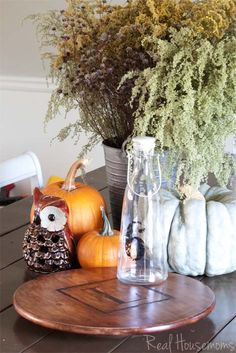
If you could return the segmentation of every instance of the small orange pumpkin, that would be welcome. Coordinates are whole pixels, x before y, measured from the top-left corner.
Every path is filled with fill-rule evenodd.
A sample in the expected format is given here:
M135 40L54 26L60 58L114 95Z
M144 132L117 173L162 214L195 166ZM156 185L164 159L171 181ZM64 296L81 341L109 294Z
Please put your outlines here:
M103 221L101 216L100 207L102 206L106 208L105 202L101 194L95 189L85 184L79 182L75 182L75 177L78 169L85 165L85 160L77 160L71 167L64 182L62 181L50 184L40 191L45 195L55 196L65 200L69 209L68 225L74 236L79 239L80 236L85 233L93 230L102 227ZM33 204L31 211L31 223L33 220L34 208Z
M78 243L77 248L77 257L80 264L82 268L103 267L113 267L117 266L120 232L117 230L112 230L104 209L105 208L101 207L101 212L104 224L101 232L95 230L87 233L82 236Z

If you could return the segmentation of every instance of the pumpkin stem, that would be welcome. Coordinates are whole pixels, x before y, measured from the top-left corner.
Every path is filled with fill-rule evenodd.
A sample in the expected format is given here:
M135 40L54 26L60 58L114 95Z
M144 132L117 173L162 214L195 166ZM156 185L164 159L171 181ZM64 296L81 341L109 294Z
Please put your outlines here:
M100 208L103 220L103 228L101 232L100 231L100 235L105 236L109 236L113 235L113 232L111 228L110 223L108 219L105 211L103 206L100 207Z
M75 189L76 189L75 180L76 174L78 170L79 169L83 167L87 164L87 160L77 160L77 161L73 163L70 169L62 186L62 190L63 189L67 191L71 191Z

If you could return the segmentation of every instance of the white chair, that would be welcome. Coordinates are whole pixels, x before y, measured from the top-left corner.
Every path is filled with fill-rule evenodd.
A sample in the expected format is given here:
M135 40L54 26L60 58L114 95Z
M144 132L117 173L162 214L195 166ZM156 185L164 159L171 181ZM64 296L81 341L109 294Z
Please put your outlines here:
M0 188L4 186L24 180L30 178L31 188L31 192L33 192L34 188L37 187L41 188L43 185L43 178L40 163L36 155L33 152L29 151L14 158L4 161L0 163Z

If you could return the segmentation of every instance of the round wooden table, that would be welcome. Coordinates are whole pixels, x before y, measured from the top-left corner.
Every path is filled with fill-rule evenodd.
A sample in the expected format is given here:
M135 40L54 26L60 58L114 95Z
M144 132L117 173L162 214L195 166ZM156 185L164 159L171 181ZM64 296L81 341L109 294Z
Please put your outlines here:
M76 333L110 335L128 335L150 333L173 329L195 322L205 317L213 310L215 303L215 297L211 289L199 281L182 275L171 273L166 281L158 285L136 286L124 284L116 279L116 268L97 268L88 270L78 269L44 275L25 283L18 288L14 295L14 305L17 312L26 319L45 327Z

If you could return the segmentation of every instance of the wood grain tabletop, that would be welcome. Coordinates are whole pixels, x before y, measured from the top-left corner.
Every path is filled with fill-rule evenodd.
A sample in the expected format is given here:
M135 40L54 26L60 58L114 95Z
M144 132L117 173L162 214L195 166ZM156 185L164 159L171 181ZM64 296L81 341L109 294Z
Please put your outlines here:
M167 353L186 352L203 352L236 352L236 271L230 274L208 278L204 276L198 277L194 280L201 281L213 290L216 300L216 306L208 317L197 322L184 327L159 333L129 336L101 336L70 333L45 328L35 324L19 316L13 307L13 295L16 289L25 282L38 276L28 270L22 256L21 246L25 229L29 221L29 213L33 199L27 198L0 209L0 249L1 253L0 260L0 322L1 326L0 333L1 337L0 352L5 353L90 353L130 353L163 352ZM87 183L100 190L109 205L109 199L104 166L87 174Z

